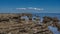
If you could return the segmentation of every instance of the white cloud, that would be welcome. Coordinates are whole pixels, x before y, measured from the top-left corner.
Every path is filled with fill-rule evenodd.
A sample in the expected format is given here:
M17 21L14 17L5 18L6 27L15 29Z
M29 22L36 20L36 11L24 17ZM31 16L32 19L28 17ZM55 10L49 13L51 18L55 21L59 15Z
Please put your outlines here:
M26 8L15 8L18 10L26 10Z
M43 10L43 8L35 8L29 7L28 9L39 10Z
M37 10L41 11L39 10L45 10L42 8L36 8L30 7L27 9Z
M27 8L15 8L18 10L40 10L38 11L43 10L45 9L41 8L37 8L29 7Z

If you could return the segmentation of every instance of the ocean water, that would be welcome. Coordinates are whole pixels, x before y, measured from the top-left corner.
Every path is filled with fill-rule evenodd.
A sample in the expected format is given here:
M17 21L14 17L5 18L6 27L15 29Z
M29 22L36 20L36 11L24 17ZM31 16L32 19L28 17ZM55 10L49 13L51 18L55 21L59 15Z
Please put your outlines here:
M45 16L56 17L60 19L60 13L32 13L35 14L41 17L41 18Z
M34 15L36 15L40 16L41 21L42 20L44 16L55 17L57 17L60 21L60 13L34 13ZM60 34L60 33L57 29L56 27L48 26L49 30L50 30L55 34Z

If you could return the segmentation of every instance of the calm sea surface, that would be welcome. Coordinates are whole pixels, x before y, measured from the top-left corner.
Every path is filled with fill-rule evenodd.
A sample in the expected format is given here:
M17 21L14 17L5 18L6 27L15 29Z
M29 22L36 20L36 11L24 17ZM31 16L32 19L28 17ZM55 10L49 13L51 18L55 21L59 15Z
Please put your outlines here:
M58 17L60 20L60 13L32 13L38 15L42 18L44 16L56 17Z

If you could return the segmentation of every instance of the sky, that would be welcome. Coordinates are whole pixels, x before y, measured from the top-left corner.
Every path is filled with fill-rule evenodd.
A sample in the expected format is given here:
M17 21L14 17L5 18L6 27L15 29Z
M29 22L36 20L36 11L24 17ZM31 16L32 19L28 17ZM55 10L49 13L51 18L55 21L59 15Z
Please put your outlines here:
M60 13L60 0L0 0L0 13L23 13L21 12L26 13Z

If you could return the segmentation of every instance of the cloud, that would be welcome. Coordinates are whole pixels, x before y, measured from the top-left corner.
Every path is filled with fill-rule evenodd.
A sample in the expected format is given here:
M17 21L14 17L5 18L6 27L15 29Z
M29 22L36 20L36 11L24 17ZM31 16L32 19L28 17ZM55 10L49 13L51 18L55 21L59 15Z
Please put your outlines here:
M30 7L27 9L37 10L41 11L39 10L45 10L42 8L36 8Z
M40 11L41 10L45 10L42 8L37 8L29 7L27 8L15 8L18 10L36 10Z
M18 10L26 10L26 8L15 8Z

